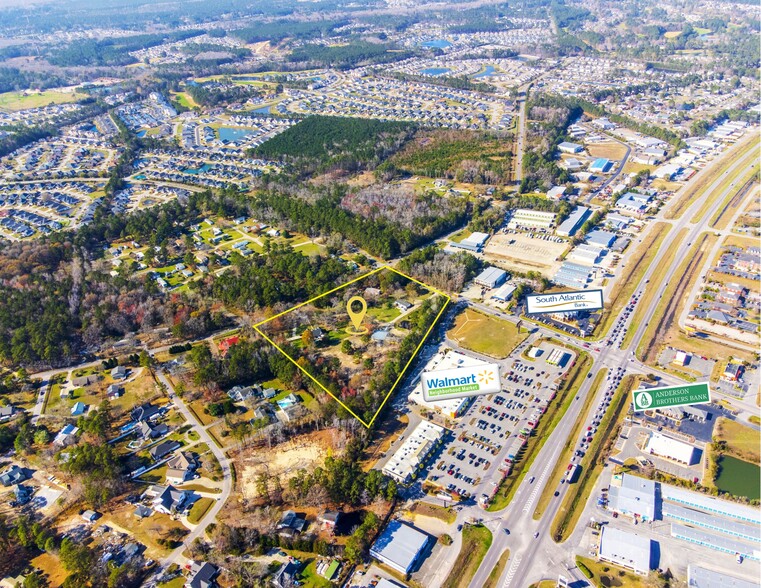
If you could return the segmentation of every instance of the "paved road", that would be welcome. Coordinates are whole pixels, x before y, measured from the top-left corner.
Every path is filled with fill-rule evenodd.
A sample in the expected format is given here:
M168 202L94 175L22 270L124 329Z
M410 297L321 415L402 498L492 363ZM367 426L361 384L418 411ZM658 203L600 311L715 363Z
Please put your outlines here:
M157 376L158 380L165 385L169 394L178 410L197 433L201 441L206 443L220 464L223 478L221 495L215 497L217 501L196 526L185 538L182 545L174 550L165 558L161 562L161 568L165 569L182 557L182 553L197 537L201 537L209 524L215 521L217 515L221 510L231 493L232 489L232 478L229 461L222 450L216 444L203 426L195 417L184 402L175 392L171 383L162 372L158 371Z
M591 380L586 380L580 391L580 401L571 405L568 412L548 440L526 475L511 504L499 513L501 521L491 547L470 585L471 588L482 586L504 549L510 548L511 557L497 584L501 588L513 586L522 588L537 580L562 574L576 577L575 564L570 558L569 548L556 545L548 533L553 518L567 490L567 485L561 484L558 497L554 497L538 522L532 518L536 497L540 495L552 469L563 465L556 463L573 424L587 402ZM733 188L729 186L696 224L690 221L702 205L702 201L695 201L679 219L672 222L671 239L684 227L689 231L680 242L666 241L659 250L638 284L637 291L655 288L656 294L644 312L640 313L641 321L631 326L636 329L630 348L635 349L643 339L648 325L655 313L657 305L679 265L683 262L691 245L703 231L707 230L709 221L722 206L725 198ZM630 352L603 343L600 352L593 353L593 373L604 366L614 369L622 367L628 372L647 368L635 359ZM672 261L666 271L658 271L659 264L667 254ZM655 220L661 220L666 211L677 201L675 197L659 214ZM739 165L734 163L724 174L732 173ZM663 377L666 382L680 379L673 377ZM561 335L560 339L571 340L576 338ZM753 163L744 162L749 170ZM504 528L510 529L510 536L504 532Z

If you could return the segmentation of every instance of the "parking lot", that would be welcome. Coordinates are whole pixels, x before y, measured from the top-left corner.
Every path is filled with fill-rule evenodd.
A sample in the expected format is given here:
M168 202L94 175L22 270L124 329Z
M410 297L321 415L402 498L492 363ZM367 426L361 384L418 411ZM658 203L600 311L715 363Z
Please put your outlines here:
M537 345L541 352L535 360L513 357L503 361L501 371L503 387L501 392L489 395L476 397L453 429L454 436L431 462L427 482L441 487L449 492L466 498L479 493L491 493L508 470L505 460L509 447L518 436L527 438L536 427L549 402L554 397L559 379L573 363L574 354L567 352L569 357L560 366L546 363L556 346L546 341L542 341Z

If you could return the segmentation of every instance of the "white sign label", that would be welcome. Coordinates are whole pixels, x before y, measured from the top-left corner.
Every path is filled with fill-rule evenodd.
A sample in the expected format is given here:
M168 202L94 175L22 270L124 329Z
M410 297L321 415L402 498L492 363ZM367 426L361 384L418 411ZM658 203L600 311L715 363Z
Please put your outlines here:
M424 397L426 401L433 401L500 392L501 386L498 364L484 364L479 366L459 368L429 372L425 372L421 375Z
M536 314L566 312L570 312L586 310L595 310L603 308L603 291L599 289L567 292L561 292L546 294L535 294L526 296L527 306L527 314Z

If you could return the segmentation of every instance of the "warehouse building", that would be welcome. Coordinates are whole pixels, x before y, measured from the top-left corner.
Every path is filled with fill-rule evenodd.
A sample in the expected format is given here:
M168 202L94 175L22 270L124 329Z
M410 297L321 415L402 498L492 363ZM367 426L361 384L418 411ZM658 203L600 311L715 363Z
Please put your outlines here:
M608 494L608 508L623 515L638 518L644 521L651 521L656 519L657 505L656 485L654 481L623 473L620 477L615 476L611 483Z
M567 286L573 288L585 288L590 278L592 272L590 267L566 261L562 263L560 267L552 279L557 284Z
M599 261L608 251L603 247L587 244L580 244L573 249L568 256L568 258L583 265L592 266L596 265Z
M491 299L496 300L502 302L507 302L511 298L517 287L513 284L508 284L506 283L501 286L491 295Z
M721 499L669 485L664 484L660 486L663 501L669 501L684 505L691 508L751 523L757 525L761 525L761 510L756 508Z
M453 242L450 244L454 247L476 252L481 252L490 235L480 232L473 232L471 235L459 242Z
M651 570L651 539L637 534L626 532L606 526L601 529L598 555L600 559L631 570L638 574L645 575Z
M590 215L591 209L584 206L578 206L569 216L566 220L558 226L556 233L558 236L569 237L573 236L579 229Z
M550 229L555 226L556 218L556 213L554 212L526 209L516 209L512 214L509 222L508 227L512 229L520 228L527 229Z
M619 214L613 213L608 213L605 218L605 224L611 228L615 230L622 230L627 228L632 221L632 219L628 217Z
M564 141L559 144L558 148L560 152L574 154L579 153L583 151L582 145L574 143Z
M429 536L411 526L396 520L392 520L380 535L370 550L370 555L374 558L406 576L415 565L423 553L429 541Z
M699 460L696 456L696 447L656 432L652 432L644 449L645 453L669 459L688 466L698 462Z
M589 167L589 171L596 173L606 173L610 171L613 166L613 162L608 159L604 158L595 159Z
M757 526L687 508L671 502L663 502L662 507L663 519L670 519L693 526L722 533L743 541L761 542L761 529Z
M423 420L397 450L382 469L383 473L404 484L408 483L416 478L426 461L441 442L444 435L444 429L436 424Z
M616 203L616 206L625 210L641 214L647 211L651 198L647 195L634 192L628 192L619 198Z
M507 279L507 274L504 270L491 266L481 272L474 280L476 284L492 289L502 285Z
M602 230L593 230L587 234L586 242L591 245L595 245L606 248L610 247L615 241L617 236L613 233Z
M711 570L690 564L688 567L688 588L758 588L759 583L726 574L722 572Z

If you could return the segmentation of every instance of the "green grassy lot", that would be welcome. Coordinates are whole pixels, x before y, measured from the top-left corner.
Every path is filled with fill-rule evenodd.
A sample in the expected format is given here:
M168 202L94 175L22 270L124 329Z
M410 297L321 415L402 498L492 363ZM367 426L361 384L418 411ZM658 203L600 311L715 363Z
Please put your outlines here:
M8 92L0 94L0 109L15 111L46 106L52 103L58 104L74 102L87 96L84 94L73 92L65 92L46 91L39 93L30 93L24 96L24 92Z
M570 461L573 456L582 428L590 421L589 416L595 409L595 404L590 404L583 418L578 418L570 434L558 461L559 466L554 469L552 475L546 484L538 500L533 516L534 520L540 519L544 513L555 491L566 472L562 466ZM608 368L604 368L598 371L592 383L590 393L590 398L594 398L608 372Z
M629 375L624 377L600 423L597 433L581 461L581 473L575 483L571 484L555 517L552 524L552 538L557 542L565 541L571 535L589 497L606 460L616 440L619 427L627 413L630 392L638 385L639 380L634 376Z
M374 306L368 305L367 315L371 316L381 323L387 323L397 318L401 313L397 308L392 305L389 309L384 306Z
M528 336L527 332L510 322L472 310L468 308L457 316L455 323L448 333L449 337L457 341L464 347L473 351L498 358L506 358L510 352Z
M483 588L497 588L499 579L501 576L509 560L510 552L507 548L500 557L497 564L491 571ZM556 583L552 582L552 588L555 588Z
M577 556L576 561L581 571L588 570L591 575L583 574L588 577L594 586L601 587L607 587L624 586L628 588L647 588L653 586L642 577L613 564L606 562L598 562L594 559ZM606 567L608 571L602 571Z
M726 453L740 459L757 464L761 461L761 431L744 425L740 422L721 417L718 420L714 433L714 440L719 441L725 441L727 445Z
M188 522L192 524L198 524L215 502L214 498L202 497L193 504L188 515Z
M492 502L486 510L493 512L505 508L510 502L514 494L540 450L566 412L583 382L592 365L592 360L586 352L579 352L579 356L574 366L568 373L565 386L560 390L554 401L550 403L546 412L541 419L538 426L530 437L521 459L524 463L519 467L514 467L512 472L502 483Z
M467 588L472 578L492 543L493 538L489 529L481 525L466 525L462 532L463 543L452 570L441 588Z

